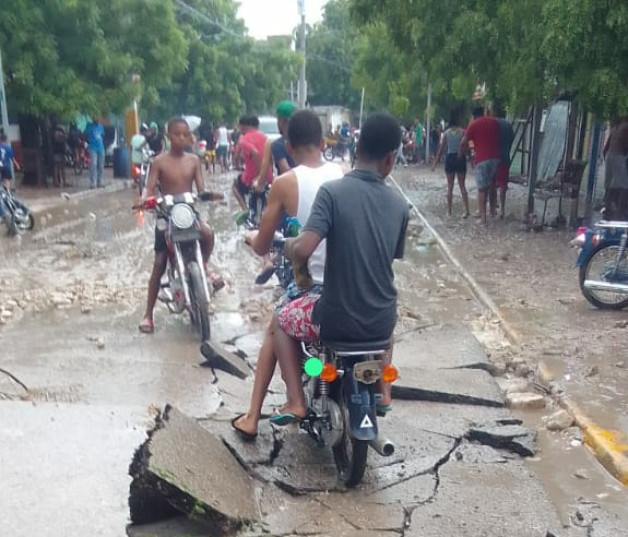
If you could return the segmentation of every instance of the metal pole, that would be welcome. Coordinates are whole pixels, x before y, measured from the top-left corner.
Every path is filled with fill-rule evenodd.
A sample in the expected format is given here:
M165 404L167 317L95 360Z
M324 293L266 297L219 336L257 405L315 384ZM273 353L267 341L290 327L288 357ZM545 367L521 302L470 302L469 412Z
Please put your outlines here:
M431 127L430 112L431 108L432 88L430 83L428 86L427 100L426 119L426 131L425 160L426 165L429 163L430 151Z
M535 102L532 124L532 132L530 154L530 163L528 171L529 175L529 184L528 201L527 214L529 215L534 212L534 193L536 186L538 167L538 160L540 149L540 139L541 137L540 126L542 118L542 105L540 101Z
M600 122L596 120L593 126L593 131L591 151L589 162L588 178L585 207L585 225L590 225L592 219L594 191L595 185L599 152L601 128Z
M364 105L365 95L365 89L364 87L362 88L361 97L360 111L359 120L359 128L361 131L362 126L363 116Z
M304 109L306 104L307 96L306 65L306 25L305 4L305 0L298 0L299 13L301 18L300 39L300 46L302 57L302 63L300 73L298 87L299 100L298 105L300 109Z
M4 81L4 75L2 63L2 54L0 49L0 101L2 126L5 134L8 136L9 123L8 118L8 112L7 107Z

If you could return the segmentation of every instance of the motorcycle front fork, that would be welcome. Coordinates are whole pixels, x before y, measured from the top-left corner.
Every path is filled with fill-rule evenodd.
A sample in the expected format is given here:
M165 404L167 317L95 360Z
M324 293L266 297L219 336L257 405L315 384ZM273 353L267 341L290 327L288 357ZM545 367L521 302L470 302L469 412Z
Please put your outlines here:
M619 264L623 258L626 252L626 248L628 241L628 232L624 232L621 238L618 252L616 256L614 269L612 273L616 274L619 267Z

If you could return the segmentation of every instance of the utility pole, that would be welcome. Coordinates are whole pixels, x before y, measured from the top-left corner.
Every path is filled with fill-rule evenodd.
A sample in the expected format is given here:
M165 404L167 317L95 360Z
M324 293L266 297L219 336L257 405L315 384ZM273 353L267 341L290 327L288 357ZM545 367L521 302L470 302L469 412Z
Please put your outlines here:
M299 14L301 19L300 32L300 49L302 56L302 62L298 85L298 105L300 109L304 109L306 104L307 96L306 65L306 25L305 4L305 0L297 0L298 4Z
M431 121L430 116L431 110L432 88L431 84L428 84L427 100L426 121L426 128L425 163L429 164L430 151L431 131Z
M360 111L359 120L359 128L361 131L363 120L364 103L365 95L365 89L364 87L362 88L361 97Z
M6 98L4 80L4 75L2 63L2 54L0 49L0 99L1 115L2 127L5 133L8 137L9 131L8 133L9 126L7 105L6 102Z

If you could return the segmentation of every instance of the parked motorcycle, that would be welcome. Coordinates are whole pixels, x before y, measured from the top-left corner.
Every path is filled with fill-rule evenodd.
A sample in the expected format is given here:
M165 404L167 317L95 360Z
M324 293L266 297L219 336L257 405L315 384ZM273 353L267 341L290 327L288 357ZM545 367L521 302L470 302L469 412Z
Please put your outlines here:
M200 244L201 234L200 220L194 205L197 200L197 194L187 193L176 195L165 195L159 198L152 197L145 200L141 207L147 210L155 211L157 216L156 225L157 229L165 231L168 257L168 263L166 271L166 281L162 283L159 299L166 304L171 313L181 313L188 311L191 321L202 341L210 340L211 332L209 314L210 293L206 274L204 270ZM222 195L218 195L208 192L203 192L198 197L203 201L222 199Z
M595 224L593 229L579 227L576 238L571 243L581 249L576 263L579 268L579 280L581 292L590 303L599 308L617 310L625 308L628 304L628 222L622 221L603 221Z
M7 188L0 183L0 202L3 206L5 210L5 220L7 227L7 231L9 235L16 235L23 231L33 229L35 223L34 218L27 206L20 200Z
M360 343L352 342L327 342L316 347L302 345L303 367L303 381L308 409L307 415L300 423L300 427L321 446L330 446L341 481L349 488L359 484L365 473L369 446L382 456L391 456L395 450L394 444L389 440L379 436L376 405L380 397L375 390L377 380L391 384L398 378L398 371L393 365L383 365L382 358L390 347L390 341Z
M141 164L133 164L132 166L131 173L132 179L137 187L139 192L139 196L141 197L145 189L147 184L153 157L155 153L146 146L142 150L142 160Z

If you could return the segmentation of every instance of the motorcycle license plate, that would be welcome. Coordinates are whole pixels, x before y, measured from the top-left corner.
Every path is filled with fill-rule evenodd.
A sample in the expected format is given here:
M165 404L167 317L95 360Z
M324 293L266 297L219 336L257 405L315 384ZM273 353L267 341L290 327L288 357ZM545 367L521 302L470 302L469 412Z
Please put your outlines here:
M358 381L364 384L370 384L374 383L381 378L382 370L382 365L380 360L373 360L371 361L361 362L354 364L354 378Z

